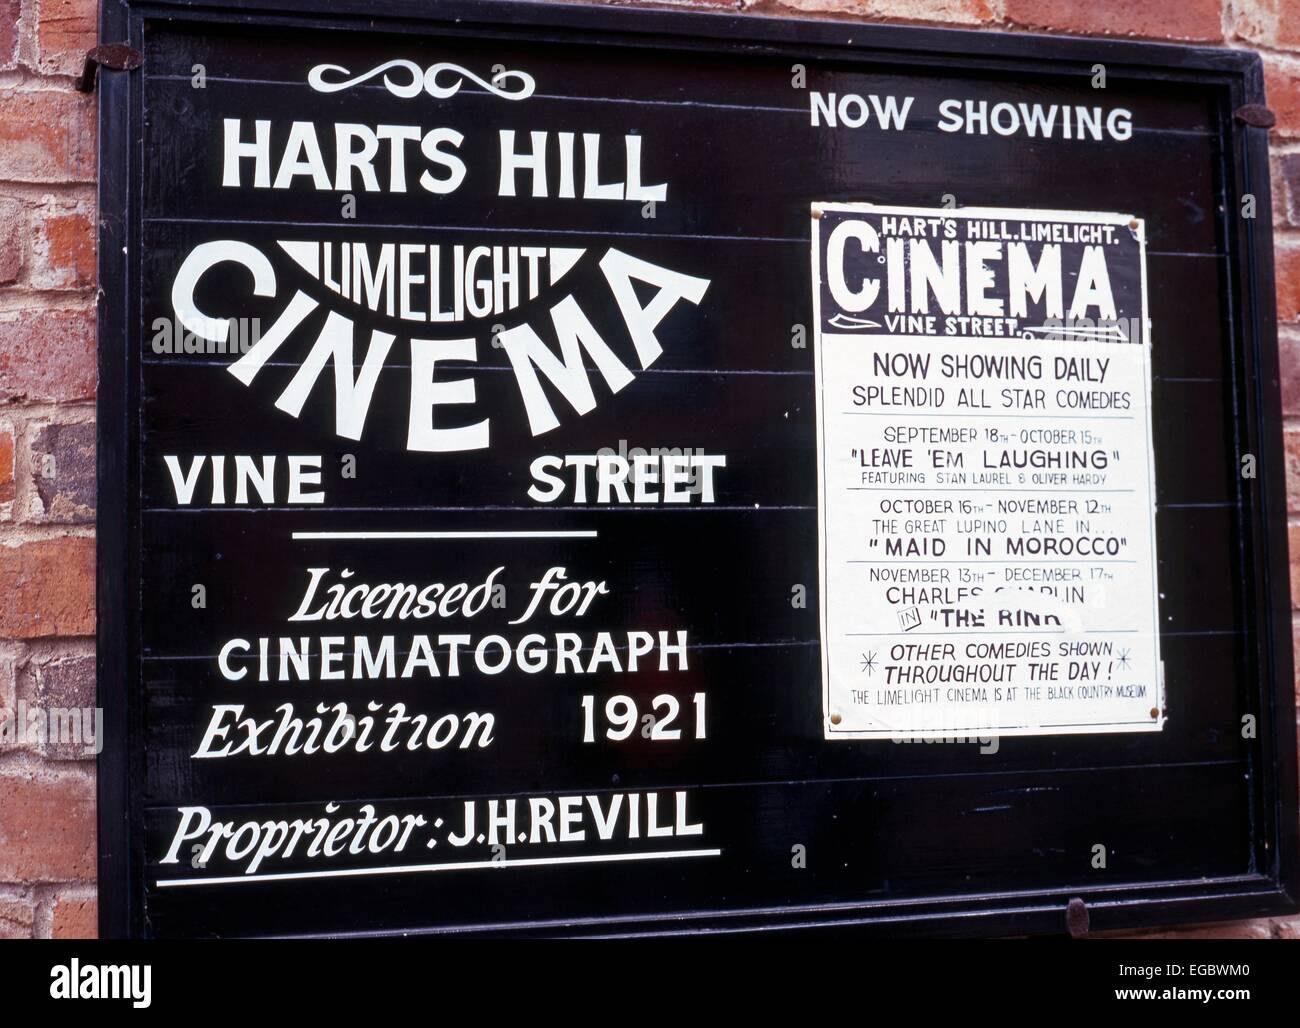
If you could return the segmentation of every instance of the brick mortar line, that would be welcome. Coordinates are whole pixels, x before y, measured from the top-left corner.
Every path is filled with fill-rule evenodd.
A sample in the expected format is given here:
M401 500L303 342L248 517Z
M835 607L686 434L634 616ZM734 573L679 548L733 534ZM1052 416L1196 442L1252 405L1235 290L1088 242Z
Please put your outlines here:
M85 286L62 289L39 288L17 285L11 285L0 288L0 296L6 304L0 314L20 313L24 311L45 312L95 313L95 302L98 292L98 286ZM48 303L30 304L26 307L15 305L21 301L44 300ZM81 304L69 305L69 300L83 300Z
M92 657L96 655L96 638L90 634L83 636L59 636L37 637L23 640L9 639L0 639L0 657L7 657L15 661L15 671L25 669L34 664L43 665L55 660L79 657ZM10 654L5 653L2 648L7 644L23 643L23 651Z
M63 403L16 401L6 404L0 403L0 421L11 421L18 427L24 424L48 420L55 420L66 424L94 423L96 410L94 400L76 400ZM69 420L59 415L70 415L75 420ZM74 418L79 414L84 414L85 418Z
M48 198L63 199L65 194L78 192L85 193L85 198L93 202L97 199L97 183L92 180L61 180L44 183L25 180L7 179L0 175L0 199L13 199L34 204L39 204ZM27 194L44 194L31 196Z
M62 760L55 758L47 758L34 751L21 746L0 751L0 784L5 778L24 777L35 781L75 779L94 780L96 769L94 760ZM33 758L37 763L32 765Z
M53 925L54 909L58 901L93 901L97 904L97 884L95 879L76 881L60 885L41 884L33 887L33 904L35 911L33 930L34 937L44 939L53 938Z
M56 541L77 538L95 539L94 526L90 524L56 524L11 521L0 523L0 549L13 549L12 542L20 545L45 541Z
M66 758L45 754L36 744L26 744L0 750L0 785L5 778L42 771L66 777L79 775L83 777L94 778L96 771L96 755L91 753L79 758ZM33 774L33 779L39 779L41 774ZM30 711L32 703L25 701Z
M75 97L85 97L88 101L93 100L93 94L82 94L75 89L75 83L81 74L47 71L33 68L21 61L17 67L0 71L0 87L14 94L28 95L34 93L60 93Z
M8 187L19 186L30 186L35 188L44 187L56 187L68 185L97 186L96 178L92 175L86 178L76 178L78 177L55 179L24 179L8 177L0 177L0 186ZM4 88L0 86L0 92Z
M52 886L39 886L33 889L33 938L48 939L53 937L53 913L54 899Z

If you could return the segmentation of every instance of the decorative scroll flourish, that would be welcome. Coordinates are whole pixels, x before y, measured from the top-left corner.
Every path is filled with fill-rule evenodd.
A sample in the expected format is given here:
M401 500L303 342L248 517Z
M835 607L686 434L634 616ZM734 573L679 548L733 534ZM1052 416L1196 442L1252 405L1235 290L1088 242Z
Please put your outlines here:
M350 70L339 65L323 64L313 67L308 75L308 83L318 92L333 93L361 84L379 75L383 75L383 84L391 94L404 99L411 99L423 92L437 99L446 99L456 95L466 78L500 98L513 101L527 99L535 91L535 81L531 75L519 70L503 70L494 75L492 80L486 80L468 69L450 62L439 62L425 68L410 60L396 59L378 66L363 74L327 82L325 75L351 76ZM410 82L396 81L386 73L397 68L410 75ZM506 83L518 83L512 88L507 88ZM445 84L438 83L441 75ZM446 76L455 76L449 82Z
M854 330L881 327L880 323L870 319L865 319L850 315L841 312L828 319L828 324L838 329L845 330Z

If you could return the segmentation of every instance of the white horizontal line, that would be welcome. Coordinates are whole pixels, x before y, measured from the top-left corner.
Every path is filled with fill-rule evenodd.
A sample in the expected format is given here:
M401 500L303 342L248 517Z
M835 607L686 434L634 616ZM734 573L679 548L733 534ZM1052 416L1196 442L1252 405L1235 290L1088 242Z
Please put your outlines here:
M365 540L404 539L459 539L596 538L598 533L594 530L550 531L539 530L535 531L522 530L518 531L344 531L292 532L292 539L313 540L354 539Z
M636 861L683 858L721 856L721 848L633 853L584 855L577 856L452 862L447 863L348 869L338 869L308 872L291 872L236 876L157 880L156 886L160 888L201 885L217 885L264 881L275 881L346 877L354 877L491 868L509 868L550 865Z

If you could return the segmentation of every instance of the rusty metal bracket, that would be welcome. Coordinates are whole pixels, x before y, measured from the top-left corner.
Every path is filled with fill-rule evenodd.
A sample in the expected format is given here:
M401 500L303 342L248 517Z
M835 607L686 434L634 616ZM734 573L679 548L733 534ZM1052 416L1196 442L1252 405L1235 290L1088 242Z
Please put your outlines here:
M1247 104L1236 109L1233 113L1234 119L1252 127L1268 129L1273 127L1277 121L1275 113L1265 105L1259 104Z
M83 71L75 83L76 90L89 94L94 91L99 66L116 71L133 71L143 64L143 55L125 42L99 45L87 51Z
M1067 929L1071 938L1080 938L1087 935L1090 929L1090 914L1083 899L1076 897L1069 900L1066 910L1066 921Z

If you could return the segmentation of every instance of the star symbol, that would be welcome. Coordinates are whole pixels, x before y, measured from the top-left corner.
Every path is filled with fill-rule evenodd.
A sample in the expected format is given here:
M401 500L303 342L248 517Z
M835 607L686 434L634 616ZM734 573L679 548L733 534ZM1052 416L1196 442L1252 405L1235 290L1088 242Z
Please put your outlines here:
M876 654L873 652L869 654L863 654L860 662L861 666L860 670L872 675L876 663Z
M1129 656L1130 651L1126 649L1120 651L1118 655L1118 660L1121 667L1127 669L1130 663Z

